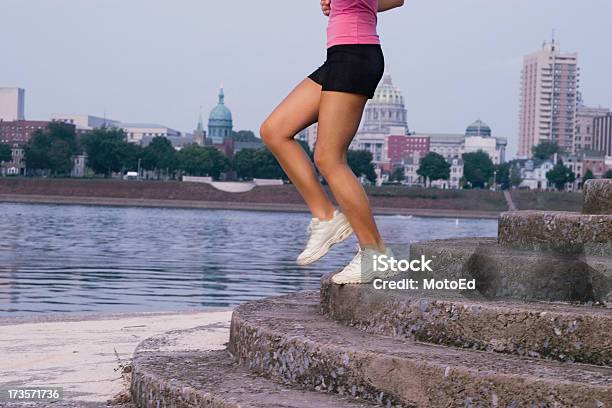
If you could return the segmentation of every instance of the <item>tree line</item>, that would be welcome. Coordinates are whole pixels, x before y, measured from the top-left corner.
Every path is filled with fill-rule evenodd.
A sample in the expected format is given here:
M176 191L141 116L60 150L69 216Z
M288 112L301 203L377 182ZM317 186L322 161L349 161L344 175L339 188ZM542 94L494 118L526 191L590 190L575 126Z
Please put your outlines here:
M218 180L223 173L234 172L239 179L270 178L288 180L287 176L270 151L264 147L257 149L243 149L237 152L231 160L215 147L190 144L177 151L166 137L154 137L146 147L127 142L127 136L121 128L100 128L78 137L73 126L58 122L52 122L47 128L36 131L24 148L25 163L29 175L42 175L56 177L69 176L73 168L73 160L76 155L87 154L87 167L96 175L106 177L133 171L144 170L151 172L155 178L176 178L182 175L199 176L208 176ZM353 151L348 154L349 164L357 176L365 176L371 182L377 180L371 154L365 151ZM239 141L249 141L258 140L251 131L234 132L235 139ZM11 160L11 148L0 146L0 162ZM306 142L298 141L307 154L312 158L313 154Z
M46 175L59 177L71 175L74 155L86 153L87 157L87 166L95 175L109 177L114 174L140 170L149 171L156 178L176 178L182 175L207 176L217 179L224 173L233 172L239 179L268 178L289 180L287 176L270 151L264 147L257 149L244 149L237 152L231 160L213 146L188 145L177 151L166 137L156 137L145 147L128 142L124 130L115 128L99 128L78 138L73 126L54 121L45 129L38 129L24 148L25 160L29 175ZM461 186L465 188L488 188L495 182L504 190L519 186L522 182L520 170L517 160L495 166L487 153L481 151L462 154L464 170ZM450 178L451 164L439 153L431 152L421 159L417 173L427 181L446 180ZM367 151L351 151L347 155L348 164L356 175L374 183L377 179L372 154ZM567 183L575 182L576 176L560 159L546 175L548 181L558 189L563 189ZM532 149L534 158L544 160L551 159L556 154L562 155L563 151L555 142L544 141ZM234 132L235 141L259 141L251 131ZM10 146L0 143L0 163L10 161L12 156ZM390 176L390 181L404 181L404 168L396 168ZM595 178L591 170L587 170L582 179L584 181ZM309 156L313 155L307 143L298 141ZM611 169L603 177L612 178Z
M487 188L491 186L495 183L505 190L520 185L522 181L520 174L520 170L517 164L513 162L503 163L496 166L487 153L482 151L466 153L462 154L463 166L463 175L460 181L460 185L464 188ZM452 165L447 161L445 157L435 152L430 152L420 160L419 167L416 173L429 183L439 180L449 180L451 175L451 169ZM397 177L405 177L399 172L394 172L392 179L397 180Z
M504 190L519 186L522 182L520 167L517 160L495 165L487 153L482 151L462 154L464 172L461 184L463 188L485 188L492 186L494 182ZM421 159L417 174L430 181L443 180L449 180L451 165L443 156L435 152L431 152ZM567 184L576 181L576 174L559 158L552 169L546 175L548 182L559 190L563 190ZM565 152L556 142L544 141L533 148L533 159L550 160L556 155L559 157ZM596 178L591 170L587 170L582 178L583 182ZM612 168L604 174L603 178L612 178ZM394 178L403 177L403 174L394 173Z

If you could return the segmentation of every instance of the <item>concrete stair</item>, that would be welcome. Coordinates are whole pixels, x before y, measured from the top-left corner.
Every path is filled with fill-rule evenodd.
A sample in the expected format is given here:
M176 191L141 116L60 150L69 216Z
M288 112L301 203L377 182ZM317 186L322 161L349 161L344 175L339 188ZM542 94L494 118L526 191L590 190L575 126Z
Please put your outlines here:
M425 291L386 291L376 290L370 285L332 285L331 274L322 278L321 293L321 307L324 314L334 320L369 333L461 348L564 361L612 366L612 309L550 302L490 301L481 298L473 299L463 297L455 292Z
M591 256L612 258L612 179L607 179L587 180L584 186L583 197L583 209L581 213L546 211L512 211L501 214L499 221L498 236L498 243L503 247L520 249L538 252L544 251L559 254L571 254L586 257Z
M536 251L553 251L563 253L581 254L599 256L610 256L612 252L612 215L592 214L583 214L567 212L541 211L518 211L502 213L499 222L499 243L504 246Z
M612 181L609 179L593 179L586 182L584 186L583 199L583 214L603 214L612 215Z
M444 407L475 406L601 407L612 406L612 368L574 363L567 363L446 347L369 334L357 329L342 325L320 314L319 297L314 292L248 303L238 308L233 315L229 348L241 364L253 371L286 383L300 385L306 388L353 396L391 406Z
M190 407L229 408L307 408L318 407L341 408L365 408L374 404L335 394L314 392L284 385L259 376L239 365L227 350L199 350L177 344L176 338L184 337L192 340L197 339L200 333L202 338L206 337L207 328L203 327L173 333L171 342L165 334L147 339L138 346L133 359L131 391L132 399L137 407L171 407L175 408Z
M158 336L141 343L134 355L131 393L136 407L362 407L373 405L392 407L612 407L612 370L610 366L610 310L555 304L478 303L440 295L441 299L413 298L398 299L392 292L371 293L366 285L335 286L325 277L320 293L308 292L250 302L237 308L233 313L228 350L214 351L168 347L167 336ZM188 333L192 344L197 333L202 328ZM584 364L570 361L587 361L595 364Z
M604 256L561 253L553 251L533 251L522 249L510 248L499 244L495 238L456 238L415 243L410 246L409 259L419 259L422 255L431 260L433 272L427 275L411 273L412 278L461 279L476 279L476 291L464 291L460 294L466 297L494 300L509 299L530 301L601 302L612 300L612 252Z

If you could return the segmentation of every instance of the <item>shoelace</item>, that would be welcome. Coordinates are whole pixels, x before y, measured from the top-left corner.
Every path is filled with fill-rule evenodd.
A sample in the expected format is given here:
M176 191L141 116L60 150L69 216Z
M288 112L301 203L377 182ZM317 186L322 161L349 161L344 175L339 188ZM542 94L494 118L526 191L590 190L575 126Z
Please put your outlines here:
M310 248L317 243L317 239L316 237L317 235L322 233L323 231L321 223L321 221L317 219L313 218L310 222L310 223L307 229L308 240L307 244L307 248Z
M320 222L318 219L314 218L312 218L307 228L307 234L310 235L320 226Z

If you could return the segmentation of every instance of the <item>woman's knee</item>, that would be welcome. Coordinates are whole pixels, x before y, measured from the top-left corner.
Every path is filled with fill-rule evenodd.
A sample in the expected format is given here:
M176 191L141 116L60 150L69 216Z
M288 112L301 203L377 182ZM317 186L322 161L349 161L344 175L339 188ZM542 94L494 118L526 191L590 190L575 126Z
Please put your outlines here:
M327 152L323 152L320 150L315 149L314 157L314 161L317 168L321 174L325 177L330 174L332 174L334 170L338 168L338 166L342 166L345 164L341 158Z
M271 120L270 119L266 119L262 124L260 127L260 135L263 142L268 146L269 146L274 143L275 127Z
M290 135L284 127L280 125L278 121L274 119L268 118L263 123L260 127L260 135L263 142L269 147L277 145L291 139L295 135Z

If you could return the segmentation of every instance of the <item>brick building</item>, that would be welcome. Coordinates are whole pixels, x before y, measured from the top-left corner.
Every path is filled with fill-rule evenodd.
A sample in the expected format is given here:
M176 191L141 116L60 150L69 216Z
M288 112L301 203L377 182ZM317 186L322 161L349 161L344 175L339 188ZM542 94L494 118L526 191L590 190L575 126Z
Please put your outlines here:
M28 121L24 120L16 121L4 121L0 120L0 143L6 144L10 146L12 151L12 162L2 163L0 173L4 175L17 175L24 174L25 170L24 153L23 147L37 130L46 128L50 122L46 121Z
M423 157L428 154L430 147L430 140L429 136L422 136L390 135L387 140L388 146L388 158L391 163L399 163L404 159L417 153L419 157Z
M20 121L0 121L0 143L8 144L12 147L17 146L22 146L28 142L36 130L44 129L52 122L46 121L36 121L22 120Z

